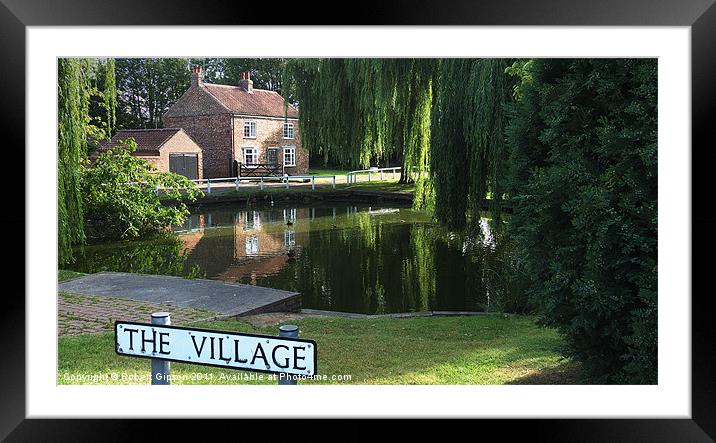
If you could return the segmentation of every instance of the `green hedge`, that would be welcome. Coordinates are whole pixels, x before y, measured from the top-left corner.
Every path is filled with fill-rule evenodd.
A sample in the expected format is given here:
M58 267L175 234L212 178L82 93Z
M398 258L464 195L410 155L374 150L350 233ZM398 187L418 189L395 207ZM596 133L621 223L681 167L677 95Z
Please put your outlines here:
M507 132L507 139L513 150L511 195L514 211L510 224L511 232L520 246L527 270L529 296L541 315L541 322L557 327L567 338L568 353L583 361L588 374L599 383L657 383L657 61L653 59L554 59L530 61L517 69L522 77Z

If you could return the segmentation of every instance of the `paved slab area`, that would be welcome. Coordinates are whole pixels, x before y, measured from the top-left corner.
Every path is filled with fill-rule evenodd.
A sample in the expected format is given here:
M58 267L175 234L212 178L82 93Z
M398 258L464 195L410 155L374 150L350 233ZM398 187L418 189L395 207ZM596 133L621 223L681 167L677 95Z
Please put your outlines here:
M148 323L152 312L170 311L172 324L178 325L190 323L201 320L212 320L220 315L215 312L202 309L188 308L154 303L150 303L106 296L93 296L60 292L58 296L58 336L71 336L92 333L112 332L114 328L114 322L118 320ZM273 315L271 314L258 314L262 315Z
M221 316L230 317L268 312L287 311L297 311L300 307L300 294L292 292L241 284L202 279L184 279L180 277L108 272L101 272L59 283L59 291L77 294L99 296L108 296L153 303L208 310L218 312Z

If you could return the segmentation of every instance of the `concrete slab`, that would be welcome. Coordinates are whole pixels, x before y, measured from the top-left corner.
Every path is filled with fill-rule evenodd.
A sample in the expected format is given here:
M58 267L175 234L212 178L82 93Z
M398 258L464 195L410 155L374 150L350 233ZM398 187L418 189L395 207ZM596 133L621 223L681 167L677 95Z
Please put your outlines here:
M293 292L242 284L202 279L186 279L179 277L111 272L102 272L59 283L59 291L87 295L120 297L133 300L174 305L182 307L202 308L218 312L224 316L229 317L270 312L294 312L300 310L300 294Z

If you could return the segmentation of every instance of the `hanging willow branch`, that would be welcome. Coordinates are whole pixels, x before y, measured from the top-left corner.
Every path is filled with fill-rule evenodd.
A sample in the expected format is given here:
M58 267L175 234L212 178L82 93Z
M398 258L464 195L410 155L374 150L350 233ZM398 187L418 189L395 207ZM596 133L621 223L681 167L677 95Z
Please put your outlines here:
M60 59L58 61L58 247L60 265L73 261L72 245L84 242L82 199L80 193L80 163L83 159L86 145L85 134L85 123L87 119L89 99L87 84L83 69L85 61L76 59Z
M511 97L511 83L507 81L505 70L513 61L502 59L296 59L287 63L285 81L290 95L298 99L303 144L312 152L349 167L363 167L397 158L403 165L402 182L417 180L416 206L434 207L437 219L454 228L464 228L467 219L477 220L488 191L492 193L491 210L498 223L502 204L505 159L508 155L503 134L505 122L504 105Z
M105 65L105 84L103 93L104 105L106 112L106 122L107 126L106 131L106 135L107 139L111 139L111 137L116 130L116 115L118 91L116 87L115 68L115 61L113 58L109 58Z
M507 150L504 133L506 123L505 106L511 99L512 85L504 70L514 62L508 59L446 59L440 61L435 90L435 99L433 105L433 131L431 141L431 171L435 189L435 205L437 218L452 228L463 228L468 219L475 221L479 218L483 203L488 191L492 194L490 206L495 226L499 226L503 200Z
M325 160L329 158L349 167L368 167L374 162L385 162L390 158L399 158L405 170L410 171L415 167L427 167L429 135L431 73L432 61L427 59L296 59L287 64L286 84L290 84L290 91L299 101L301 130L304 144L311 152L323 154Z

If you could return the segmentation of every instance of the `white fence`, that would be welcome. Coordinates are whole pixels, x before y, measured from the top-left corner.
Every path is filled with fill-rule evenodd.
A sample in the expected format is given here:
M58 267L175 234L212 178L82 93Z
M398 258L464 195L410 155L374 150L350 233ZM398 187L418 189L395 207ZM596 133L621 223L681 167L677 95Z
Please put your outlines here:
M314 191L316 186L316 182L319 181L319 185L324 184L330 184L334 190L336 187L336 175L297 175L289 176L285 175L283 176L239 177L213 178L207 179L195 179L190 181L196 184L197 188L205 190L207 194L211 194L212 190L234 187L238 191L242 183L255 182L255 186L264 191L264 186L273 183L281 183L288 190L291 184L304 183L310 180L311 186L311 190ZM350 171L346 173L346 184L354 184L358 182L360 177L368 177L366 181L383 180L387 178L394 179L399 176L402 167L389 167L385 168L373 168L362 170ZM158 194L161 188L157 185L156 191ZM324 182L328 179L328 183Z
M371 182L374 174L376 174L379 180L384 180L385 174L386 172L390 171L390 178L395 178L395 174L403 168L399 167L389 167L387 168L373 168L362 170L351 171L347 173L347 184L356 183L359 176L367 174L368 182Z
M264 185L270 183L284 183L285 189L289 189L290 182L296 183L298 180L302 183L310 179L312 192L315 190L316 183L316 179L327 179L332 181L332 187L336 188L336 176L296 175L292 176L276 176L254 177L239 177L217 178L190 180L195 183L199 189L205 189L207 194L212 194L212 184L214 188L221 187L226 187L225 185L230 183L234 185L236 190L238 191L242 182L255 182L261 191L264 189Z

